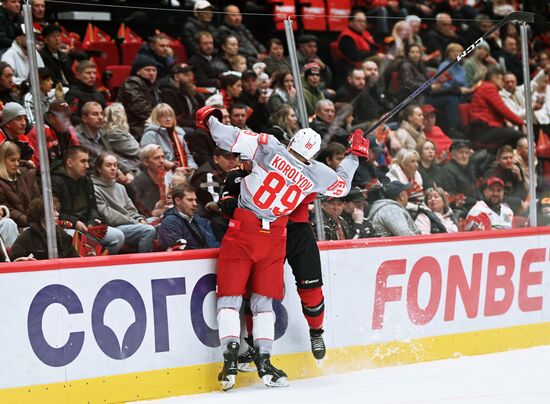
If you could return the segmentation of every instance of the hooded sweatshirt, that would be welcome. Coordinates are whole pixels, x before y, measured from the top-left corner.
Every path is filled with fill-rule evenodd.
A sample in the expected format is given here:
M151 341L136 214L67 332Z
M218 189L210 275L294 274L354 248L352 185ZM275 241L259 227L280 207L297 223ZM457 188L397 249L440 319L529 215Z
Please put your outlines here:
M137 209L129 197L124 186L114 181L107 181L99 177L92 176L92 180L94 184L96 199L99 213L105 218L106 223L112 226L118 226L128 224L138 224L140 219L145 219L145 217L139 213Z
M374 203L369 213L368 220L370 220L373 226L376 236L380 237L391 236L407 236L421 234L408 212L402 205L395 201L388 199L382 199L374 202Z

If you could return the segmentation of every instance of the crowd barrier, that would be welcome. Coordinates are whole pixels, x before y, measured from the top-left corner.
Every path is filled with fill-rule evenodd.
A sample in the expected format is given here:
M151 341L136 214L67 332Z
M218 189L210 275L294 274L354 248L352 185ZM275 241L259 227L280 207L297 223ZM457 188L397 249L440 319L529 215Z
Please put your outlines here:
M215 269L217 250L205 250L2 264L0 277L1 315L0 349L3 365L0 370L0 402L78 403L83 402L121 402L219 390L216 378L221 366L215 311ZM549 260L550 228L531 228L514 230L320 243L325 285L327 356L319 365L310 354L308 332L290 270L286 271L285 300L274 304L277 319L273 361L288 373L290 380L375 367L410 363L550 344L550 277ZM255 374L239 374L237 386L261 382Z

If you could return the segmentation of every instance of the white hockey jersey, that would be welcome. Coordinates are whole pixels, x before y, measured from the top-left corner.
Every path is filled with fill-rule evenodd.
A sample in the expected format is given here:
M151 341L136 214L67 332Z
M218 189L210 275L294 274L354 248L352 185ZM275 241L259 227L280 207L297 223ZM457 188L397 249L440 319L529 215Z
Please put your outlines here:
M297 159L274 137L265 133L260 134L221 124L216 118L211 117L208 122L212 137L220 148L237 153L241 153L251 158L254 163L251 174L245 177L241 184L241 189L238 206L254 212L257 217L271 222L282 216L289 215L308 194L315 192L329 196L342 197L348 193L354 173L358 166L358 160L357 156L350 154L344 159L336 171L321 163L315 161L305 164Z
M470 210L467 215L465 228L467 231L499 229L508 229L512 228L513 212L507 205L501 204L500 215L489 207L485 201L478 201Z

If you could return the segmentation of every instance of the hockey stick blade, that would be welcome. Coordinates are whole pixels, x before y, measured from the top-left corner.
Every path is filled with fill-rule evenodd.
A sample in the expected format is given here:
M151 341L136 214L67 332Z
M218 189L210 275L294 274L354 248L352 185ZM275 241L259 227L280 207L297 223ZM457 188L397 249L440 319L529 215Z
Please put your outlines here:
M475 49L487 38L494 32L499 29L504 25L512 21L517 21L527 23L533 23L535 20L535 14L530 12L512 12L501 20L482 36L464 50L455 60L448 64L431 77L380 119L364 132L365 137L376 130L380 126L386 122L408 105L414 99L428 88L447 71Z

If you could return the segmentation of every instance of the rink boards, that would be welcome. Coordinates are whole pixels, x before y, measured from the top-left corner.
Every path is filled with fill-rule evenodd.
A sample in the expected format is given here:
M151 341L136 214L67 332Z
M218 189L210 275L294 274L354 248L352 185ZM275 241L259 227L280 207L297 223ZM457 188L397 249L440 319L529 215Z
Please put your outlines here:
M76 403L81 402L120 402L219 390L216 379L221 359L215 315L215 270L217 250L208 250L24 263L3 264L0 276L1 316L0 348L3 365L0 369L0 402ZM549 259L550 229L540 228L482 233L321 243L326 309L325 338L329 351L319 366L310 355L308 333L290 269L286 268L286 292L284 300L273 305L277 316L274 362L288 373L290 380L373 367L410 363L550 344L550 292ZM255 374L239 374L237 385L260 382Z

